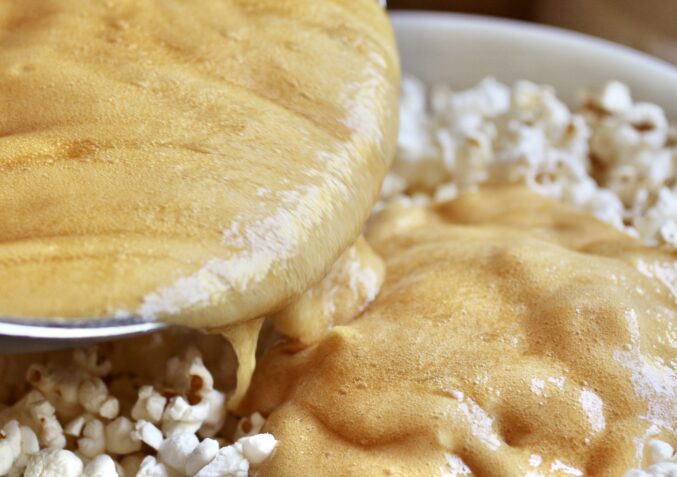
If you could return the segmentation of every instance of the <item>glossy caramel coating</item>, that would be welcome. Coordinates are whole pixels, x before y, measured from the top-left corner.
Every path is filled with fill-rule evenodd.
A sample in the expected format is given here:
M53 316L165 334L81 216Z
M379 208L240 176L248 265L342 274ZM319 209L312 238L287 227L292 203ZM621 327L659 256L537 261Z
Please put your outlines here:
M375 0L25 0L0 2L0 316L80 319L132 314L200 327L214 327L251 319L280 308L318 281L360 233L392 156L396 134L399 67L393 36L385 13Z
M371 221L366 236L373 248L385 259L387 270L381 293L355 322L334 328L318 343L301 351L295 342L275 347L260 363L243 410L271 413L266 428L280 441L275 453L259 472L259 476L409 476L464 475L451 473L449 461L461 459L475 476L569 475L616 476L641 463L643 441L654 432L674 444L677 421L677 379L675 375L675 323L677 316L677 252L643 247L639 242L590 217L571 212L566 207L525 190L507 188L466 194L450 203L428 208L390 206Z

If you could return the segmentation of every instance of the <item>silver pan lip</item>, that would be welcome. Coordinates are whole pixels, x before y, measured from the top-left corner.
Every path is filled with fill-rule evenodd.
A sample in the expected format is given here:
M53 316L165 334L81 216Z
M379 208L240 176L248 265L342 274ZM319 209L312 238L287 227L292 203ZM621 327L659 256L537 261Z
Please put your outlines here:
M166 324L145 320L135 316L122 318L110 318L87 320L74 320L62 318L57 318L46 320L21 319L9 317L0 317L0 335L7 337L17 337L52 340L81 340L124 336L144 333L163 328Z

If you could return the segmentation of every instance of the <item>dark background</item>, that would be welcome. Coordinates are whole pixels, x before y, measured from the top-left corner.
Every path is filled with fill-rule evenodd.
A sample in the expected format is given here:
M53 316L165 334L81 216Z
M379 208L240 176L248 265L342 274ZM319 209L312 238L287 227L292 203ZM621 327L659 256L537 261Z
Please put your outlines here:
M510 1L500 0L389 0L388 3L389 8L396 9L412 9L441 10L488 15L500 16L517 19L527 20L532 17L532 0L514 0Z

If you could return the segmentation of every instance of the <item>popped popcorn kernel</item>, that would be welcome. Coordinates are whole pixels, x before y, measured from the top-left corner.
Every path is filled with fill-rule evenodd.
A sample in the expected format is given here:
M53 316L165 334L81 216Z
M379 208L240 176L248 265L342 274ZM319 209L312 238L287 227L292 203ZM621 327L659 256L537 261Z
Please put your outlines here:
M429 90L417 79L405 76L402 82L402 97L400 107L401 127L395 161L381 192L381 200L394 200L405 204L424 194L437 203L452 200L459 194L485 184L524 184L538 193L561 201L582 212L589 213L652 246L662 244L677 247L677 162L677 135L660 107L654 104L633 101L628 86L613 80L598 90L585 92L580 109L573 111L557 98L554 88L520 80L510 88L490 78L467 90L454 91L443 85L434 86Z
M86 464L83 471L82 477L120 477L115 462L110 456L104 454L96 457Z
M228 460L236 475L247 475L244 470L257 466L247 460L242 443L233 446L231 442L244 435L241 428L246 426L248 435L258 434L266 420L259 413L239 422L238 437L225 433L227 389L216 389L214 375L224 379L224 365L235 374L231 355L225 353L210 363L220 368L216 374L206 365L201 352L194 343L200 344L200 338L188 340L185 351L173 356L176 350L164 341L164 332L143 339L151 342L155 351L168 356L165 374L160 366L149 366L153 371L145 375L127 360L129 343L125 340L61 353L58 359L31 363L26 359L23 371L17 365L17 377L23 375L31 390L10 406L0 405L0 476L19 477L26 472L49 476L54 467L59 472L75 472L79 467L78 477L193 476L213 462L223 447L232 447L223 454L239 456L235 464ZM248 455L258 462L266 448L250 443L247 447ZM211 468L222 468L223 455ZM4 370L9 363L10 357L0 362ZM56 453L60 449L69 453Z
M75 454L67 450L49 448L42 450L30 458L24 473L24 477L80 477L83 469L83 463Z
M649 461L649 465L643 469L632 469L626 472L623 477L671 477L677 474L677 457L672 446L667 442L656 439L651 439L647 444Z

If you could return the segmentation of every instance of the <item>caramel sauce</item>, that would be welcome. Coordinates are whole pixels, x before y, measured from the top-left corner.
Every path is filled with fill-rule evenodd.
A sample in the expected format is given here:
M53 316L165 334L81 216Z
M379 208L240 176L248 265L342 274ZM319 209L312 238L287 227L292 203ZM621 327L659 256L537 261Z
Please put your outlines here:
M677 384L675 373L677 254L674 250L644 248L639 242L590 217L571 212L566 207L525 190L508 188L466 194L451 203L429 208L388 207L368 224L366 239L385 260L387 272L381 293L354 322L333 328L319 342L300 351L297 341L276 346L259 364L242 410L270 414L265 430L275 435L280 445L259 471L259 476L415 476L452 475L452 465L478 476L564 475L617 476L642 462L642 444L652 434L675 444Z
M0 15L0 315L18 318L87 319L134 315L197 327L215 328L255 318L282 308L325 275L333 262L356 239L378 193L379 186L392 157L397 130L399 65L391 29L383 9L373 0L338 1L294 0L209 0L89 1L32 0L1 3Z

